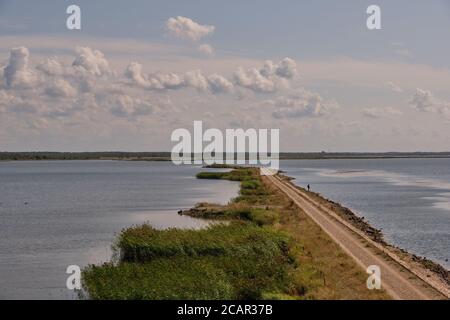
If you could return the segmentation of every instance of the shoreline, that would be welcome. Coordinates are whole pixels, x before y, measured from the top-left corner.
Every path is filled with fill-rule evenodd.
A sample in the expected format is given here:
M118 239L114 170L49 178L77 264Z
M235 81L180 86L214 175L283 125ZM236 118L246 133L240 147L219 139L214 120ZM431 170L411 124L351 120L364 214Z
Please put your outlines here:
M431 271L438 274L446 283L450 285L450 270L439 263L426 257L417 255L407 251L407 250L387 242L384 237L382 230L375 228L361 216L345 206L326 197L319 193L308 191L308 193L323 202L328 204L333 211L364 233L374 241L391 250L399 251L402 255L407 255L412 261L421 263L425 267ZM306 190L292 182L295 178L282 174L281 177L289 182L292 186L305 192Z
M429 258L412 253L400 247L394 245L386 241L382 230L373 227L366 219L345 206L316 192L308 191L300 186L292 182L297 179L286 175L284 171L280 170L278 176L287 181L294 187L308 193L323 202L328 204L333 211L364 233L372 240L389 249L389 250L393 250L404 255L414 262L420 263L423 267L432 272L438 274L440 278L450 285L450 270L439 263ZM226 168L235 169L239 166L228 166L224 165L218 166L207 166L204 168Z
M215 264L222 259L232 259L234 265L239 265L248 259L225 252L241 252L245 246L253 246L252 241L241 239L235 228L237 222L245 230L252 230L258 234L260 229L288 235L290 240L283 242L284 249L279 252L281 260L291 257L277 268L285 274L282 282L278 282L273 279L261 280L279 288L272 292L262 287L253 292L251 297L272 297L278 299L388 299L384 290L367 290L365 268L362 268L355 256L346 251L334 237L330 238L327 230L306 214L304 207L295 205L284 192L270 182L268 177L261 176L258 168L235 168L229 172L202 172L196 175L198 179L222 179L240 182L241 188L238 197L231 200L228 205L218 205L206 203L199 203L191 209L179 212L179 214L214 221L226 221L203 231L181 231L166 238L173 230L155 232L151 226L142 225L124 230L121 234L118 248L125 260L120 260L115 264L107 264L100 266L91 266L82 273L88 277L88 283L83 284L87 292L95 292L96 299L114 298L117 293L126 298L133 292L141 292L141 297L149 299L158 299L165 296L168 286L161 284L150 296L147 289L130 279L130 283L115 284L114 279L124 280L124 275L138 272L139 277L154 277L152 271L160 272L161 265L154 270L153 261L162 261L171 265L178 259L182 258L183 263L196 265L200 261L199 267L204 267L203 263ZM307 192L314 197L367 236L371 240L382 246L383 261L389 261L389 251L402 256L402 260L409 260L396 268L397 276L403 267L418 279L405 278L409 286L419 290L418 295L409 293L399 295L390 289L391 297L438 297L433 291L443 293L417 274L418 269L425 270L426 277L443 282L448 289L448 271L439 264L410 254L403 250L388 244L384 239L382 233L349 209L318 194ZM237 246L227 249L219 254L214 244L195 244L200 233L204 233L206 237L217 228L224 228L219 238L214 238L227 248L237 241ZM226 283L228 298L247 297L241 293L231 293L236 283L247 283L248 279L229 280L228 271L232 274L244 267L245 263L233 271L220 269L216 271L225 276L219 280ZM293 179L284 175L279 175L282 181L289 183L295 189L306 191L292 183ZM181 242L172 247L171 237L181 235ZM179 276L175 270L170 276L184 283L183 272ZM251 277L268 276L261 269ZM431 287L427 289L418 286L420 281ZM189 279L199 279L200 275L189 275ZM255 249L246 248L243 252L250 252ZM227 227L231 233L225 236ZM196 299L196 294L192 293L191 298ZM194 284L184 284L189 288ZM342 277L347 281L342 284ZM386 269L382 272L393 272ZM182 291L175 296L183 295ZM105 281L107 290L103 288ZM180 245L185 248L180 251ZM139 267L144 262L144 268Z
M381 230L374 227L362 217L343 205L327 198L318 193L308 191L292 182L295 178L285 175L282 170L278 175L281 179L286 181L295 188L303 191L318 200L343 219L362 232L373 241L380 245L384 253L390 258L431 286L439 292L442 282L446 287L448 298L448 287L450 284L450 271L442 265L428 258L417 255L409 252L405 249L393 245L386 241ZM197 206L182 213L188 215L195 217L204 218L205 214L208 210L221 210L220 206L215 207L208 204L199 203Z
M91 266L83 270L83 287L91 299L147 299L151 300L180 299L198 300L209 299L217 300L264 299L275 299L287 296L290 270L293 266L289 253L289 240L286 235L273 228L275 213L271 210L250 210L244 217L241 205L236 203L239 207L233 208L223 205L230 211L225 223L213 223L209 227L197 230L171 228L164 230L156 230L150 225L145 224L122 230L116 242L120 259L114 263L105 264L100 266ZM202 177L202 174L212 174L207 172L197 174L197 179L220 179L241 182L240 195L246 194L254 199L259 199L263 191L260 184L254 179L259 179L254 168L223 172L216 172L216 177ZM226 212L218 213L224 216Z
M74 160L104 160L127 161L171 161L171 152L123 152L121 151L89 152L10 152L0 151L0 162L7 161L33 161ZM301 153L295 152L279 152L279 160L360 160L395 159L450 159L450 154L449 150L444 152L305 152Z
M381 246L390 254L394 257L398 256L401 261L406 264L402 265L416 275L426 269L426 275L425 277L445 283L447 287L450 286L450 271L442 265L437 262L425 257L419 256L409 252L407 250L391 244L384 239L384 235L381 230L374 227L362 217L343 205L325 197L319 193L308 191L292 182L295 178L288 176L283 173L278 175L284 180L288 182L293 187L314 197L319 203L323 205L356 228L363 233L373 241L377 243ZM421 279L426 282L426 279Z
M99 266L91 266L83 271L83 286L91 299L142 299L181 298L196 299L201 292L207 293L206 298L218 299L267 299L271 300L308 299L320 300L339 299L349 300L358 299L371 299L380 300L391 299L384 290L368 290L366 286L366 273L330 239L280 192L264 182L257 168L242 168L226 172L202 172L197 175L197 179L220 179L240 182L240 193L226 205L218 205L203 203L181 213L196 217L220 222L208 229L192 230L172 229L159 231L146 224L124 230L115 243L125 259ZM225 295L210 296L209 289L191 290L199 282L201 286L214 278L213 274L220 275L221 288ZM196 270L177 269L183 266L196 266L208 273L208 277L200 276ZM168 264L173 271L168 275L162 268ZM159 275L158 286L154 287L155 275ZM214 236L221 227L220 237ZM166 280L177 285L167 285ZM211 274L211 265L215 271Z

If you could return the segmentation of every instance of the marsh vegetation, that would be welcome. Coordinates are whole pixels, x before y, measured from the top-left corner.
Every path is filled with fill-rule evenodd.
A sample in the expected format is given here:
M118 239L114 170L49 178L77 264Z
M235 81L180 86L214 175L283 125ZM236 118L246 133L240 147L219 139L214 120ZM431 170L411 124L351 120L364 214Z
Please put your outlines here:
M240 193L226 205L202 203L180 214L216 221L207 228L198 230L174 229L158 230L149 225L142 225L123 230L117 239L116 252L120 258L116 261L98 266L91 265L83 271L83 284L89 298L94 299L321 299L388 298L384 292L370 292L365 286L365 275L360 268L289 200L275 188L267 183L256 168L239 168L228 172L202 172L197 175L197 179L223 179L240 182Z

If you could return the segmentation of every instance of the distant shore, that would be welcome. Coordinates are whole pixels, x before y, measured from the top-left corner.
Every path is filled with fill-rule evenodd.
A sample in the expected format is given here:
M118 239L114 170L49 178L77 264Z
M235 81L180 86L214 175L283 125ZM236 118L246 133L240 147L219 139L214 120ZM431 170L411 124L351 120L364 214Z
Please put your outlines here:
M110 160L133 161L171 161L171 152L123 152L109 151L107 152L0 152L0 161L26 161L31 160L35 161L40 160ZM382 152L378 153L372 152L283 152L279 154L280 160L309 160L332 159L391 159L414 158L450 158L450 152Z

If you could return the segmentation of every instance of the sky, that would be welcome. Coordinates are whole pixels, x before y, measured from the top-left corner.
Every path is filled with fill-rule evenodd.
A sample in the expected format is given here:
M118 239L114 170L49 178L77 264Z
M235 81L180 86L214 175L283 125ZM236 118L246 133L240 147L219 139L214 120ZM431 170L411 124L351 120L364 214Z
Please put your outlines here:
M188 1L132 1L100 0L80 1L44 0L38 1L0 0L0 151L169 151L174 146L170 139L173 130L179 128L192 129L194 120L203 120L205 128L280 129L280 149L285 152L450 151L450 0L344 1L325 0L307 1L218 1L210 0ZM366 25L368 6L373 4L381 8L382 30L369 30ZM81 30L68 30L66 8L74 3L81 8Z

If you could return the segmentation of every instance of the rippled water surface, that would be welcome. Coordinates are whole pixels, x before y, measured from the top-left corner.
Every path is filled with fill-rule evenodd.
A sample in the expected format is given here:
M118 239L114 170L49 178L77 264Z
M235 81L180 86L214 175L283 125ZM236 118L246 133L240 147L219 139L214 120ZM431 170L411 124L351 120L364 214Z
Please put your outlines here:
M194 175L203 169L199 167L175 166L168 162L88 161L30 161L26 162L0 162L0 299L73 299L75 294L65 288L67 265L85 265L110 260L111 246L115 236L122 228L147 221L157 228L177 227L192 228L204 226L205 222L176 214L179 209L188 208L200 201L225 203L238 194L238 183L228 181L196 180Z
M309 183L313 190L319 192L326 197L343 204L366 218L374 226L382 229L388 241L411 252L430 258L449 268L450 250L450 159L360 159L356 160L292 160L282 161L281 166L289 175L295 178L294 182L304 187Z

